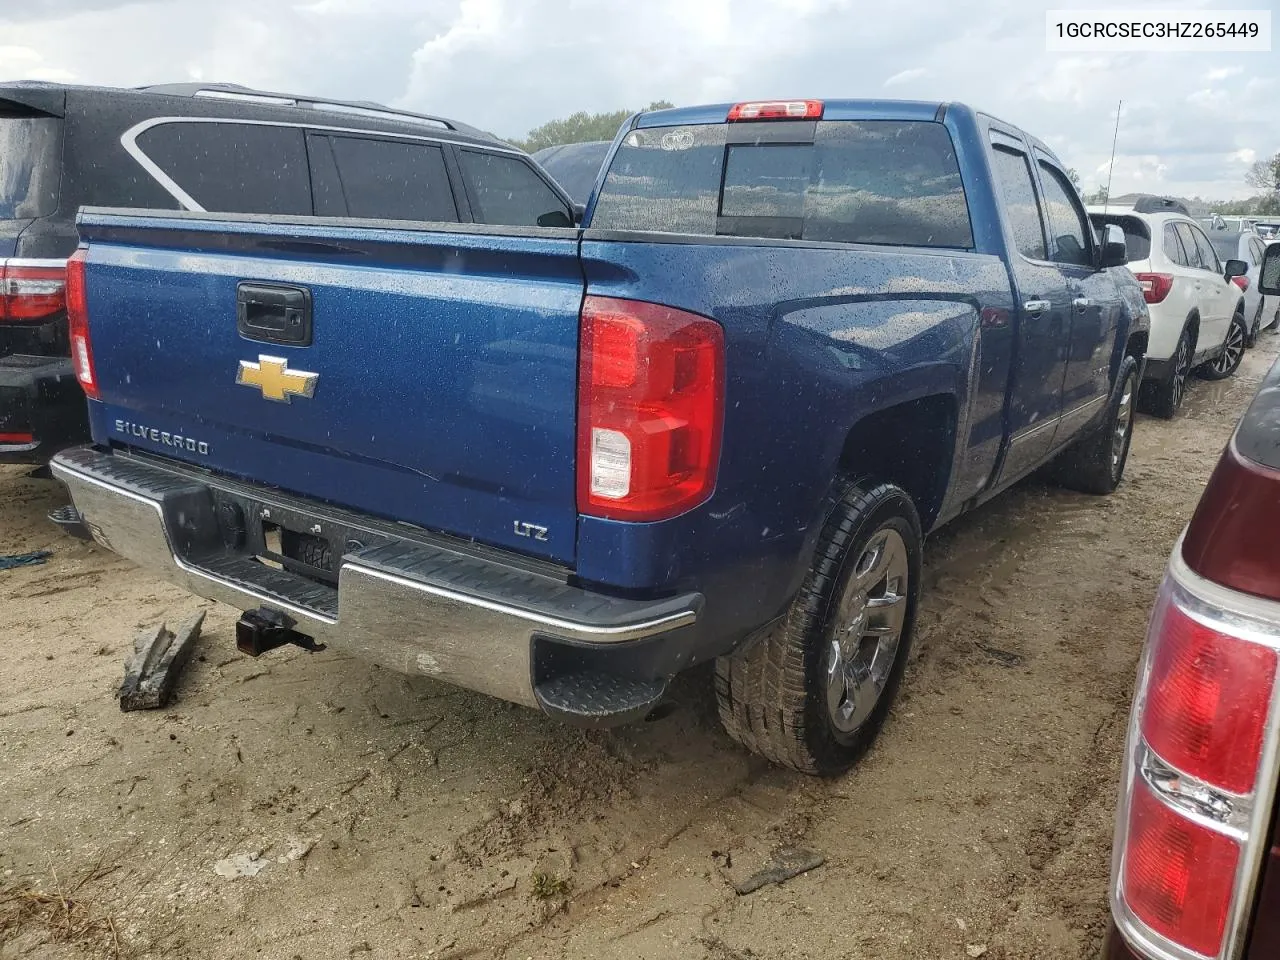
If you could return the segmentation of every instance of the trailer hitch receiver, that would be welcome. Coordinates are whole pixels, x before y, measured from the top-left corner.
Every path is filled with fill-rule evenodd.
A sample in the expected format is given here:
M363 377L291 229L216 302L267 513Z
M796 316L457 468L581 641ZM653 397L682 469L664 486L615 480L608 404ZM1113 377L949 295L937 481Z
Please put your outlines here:
M287 644L294 644L314 653L325 649L325 645L316 643L312 638L293 629L297 622L282 611L263 606L254 611L245 612L236 624L236 647L242 653L255 657Z

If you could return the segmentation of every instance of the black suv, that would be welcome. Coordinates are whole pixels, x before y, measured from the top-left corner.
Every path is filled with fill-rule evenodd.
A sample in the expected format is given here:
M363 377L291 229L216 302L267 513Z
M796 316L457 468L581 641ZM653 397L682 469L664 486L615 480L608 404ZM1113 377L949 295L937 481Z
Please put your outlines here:
M77 246L76 214L81 205L539 226L572 226L575 211L568 197L528 156L489 134L454 121L399 111L368 102L336 102L220 84L161 85L131 90L20 82L0 84L0 462L41 463L60 447L88 439L85 403L71 368L64 305L64 263Z

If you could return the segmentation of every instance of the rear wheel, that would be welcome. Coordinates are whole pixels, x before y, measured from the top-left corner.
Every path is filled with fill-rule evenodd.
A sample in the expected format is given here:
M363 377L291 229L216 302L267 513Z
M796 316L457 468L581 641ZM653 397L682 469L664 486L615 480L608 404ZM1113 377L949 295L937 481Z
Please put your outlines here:
M1170 371L1164 380L1144 385L1144 408L1154 415L1163 419L1172 419L1178 412L1185 396L1187 380L1191 370L1191 365L1194 349L1189 328L1185 327L1172 357Z
M1261 324L1265 302L1265 297L1260 301L1254 317L1249 327L1249 332L1246 341L1246 346L1252 348L1256 346L1257 341L1261 328Z
M1117 395L1111 402L1104 420L1093 432L1059 455L1052 468L1052 477L1062 486L1089 494L1106 495L1114 491L1122 479L1132 439L1134 409L1139 383L1139 365L1135 358L1127 355L1122 362L1117 382Z
M750 645L716 662L716 688L720 717L729 734L753 752L802 772L829 775L845 771L866 751L883 724L897 692L908 656L919 590L922 534L916 509L905 491L889 483L867 488L851 483L840 493L826 521L807 577L779 625Z
M1206 380L1220 380L1230 377L1235 373L1243 359L1247 337L1247 329L1242 310L1238 310L1231 320L1221 354L1197 368L1197 375Z

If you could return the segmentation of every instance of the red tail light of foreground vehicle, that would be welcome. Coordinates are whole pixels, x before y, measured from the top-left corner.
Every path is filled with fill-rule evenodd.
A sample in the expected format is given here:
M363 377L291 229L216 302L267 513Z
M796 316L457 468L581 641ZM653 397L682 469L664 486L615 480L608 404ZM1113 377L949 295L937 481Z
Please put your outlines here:
M1247 291L1250 286L1250 281L1248 277L1243 275L1239 276L1231 277L1231 282L1238 286L1241 291Z
M1280 605L1222 587L1198 576L1183 562L1179 541L1153 612L1130 722L1113 866L1112 912L1125 939L1144 956L1159 960L1238 957L1250 913L1259 862L1267 848L1277 752L1276 675Z
M630 521L658 521L686 511L709 497L714 487L719 458L724 401L724 353L722 328L710 319L653 303L587 296L582 307L579 382L577 484L580 513Z
M66 303L71 351L75 373L87 397L99 400L99 391L94 364L88 325L88 316L84 274L86 251L80 248L69 259L66 266Z
M0 261L0 322L23 322L40 321L65 309L65 265L59 261L27 261L15 259Z
M1159 304L1168 296L1171 291L1174 278L1171 274L1157 273L1138 273L1134 275L1141 285L1145 301L1149 304Z

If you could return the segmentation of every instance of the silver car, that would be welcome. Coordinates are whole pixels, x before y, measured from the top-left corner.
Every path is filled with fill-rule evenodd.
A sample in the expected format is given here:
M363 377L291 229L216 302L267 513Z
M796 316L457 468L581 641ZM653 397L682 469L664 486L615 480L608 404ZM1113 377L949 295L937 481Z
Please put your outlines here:
M1275 327L1280 321L1280 298L1263 296L1259 287L1259 274L1266 242L1254 231L1236 231L1228 225L1227 229L1205 231L1220 259L1241 259L1250 266L1246 276L1236 278L1232 281L1243 288L1245 300L1245 316L1248 323L1248 345L1253 346L1261 329Z

